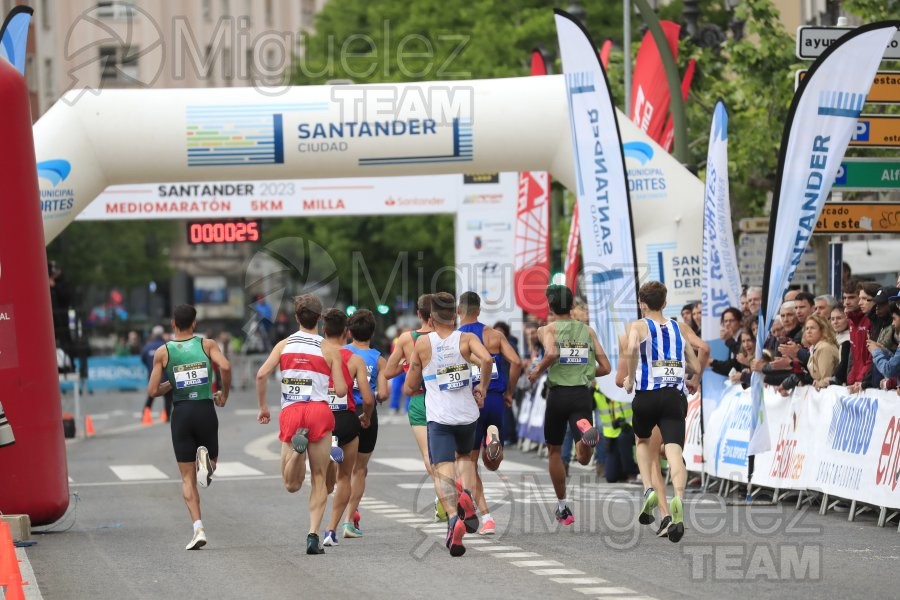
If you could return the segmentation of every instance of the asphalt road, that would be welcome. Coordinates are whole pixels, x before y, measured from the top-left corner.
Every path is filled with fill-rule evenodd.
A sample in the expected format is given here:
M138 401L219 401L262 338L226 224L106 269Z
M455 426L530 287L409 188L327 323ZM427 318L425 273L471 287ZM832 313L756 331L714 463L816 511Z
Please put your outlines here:
M379 443L373 456L362 514L363 539L342 540L322 556L305 555L307 486L292 496L281 487L275 424L257 425L254 399L249 392L236 392L220 412L220 469L210 488L201 490L203 520L210 543L200 551L185 552L192 525L183 502L167 424L141 425L139 415L143 400L139 393L89 395L83 399L83 412L93 415L97 436L68 443L68 467L73 500L68 514L55 524L34 531L35 546L19 550L31 572L28 598L280 598L412 598L449 596L539 598L756 598L812 597L827 599L896 597L900 541L895 525L877 529L870 514L848 523L846 513L797 511L792 502L774 506L736 506L712 494L689 493L685 537L679 545L654 536L652 527L635 525L640 487L599 483L591 471L573 467L569 485L577 523L565 528L554 521L555 502L543 458L508 448L502 469L485 480L498 531L493 537L466 536L468 551L463 558L450 558L443 544L444 525L433 523L433 488L426 478L406 420L382 409Z

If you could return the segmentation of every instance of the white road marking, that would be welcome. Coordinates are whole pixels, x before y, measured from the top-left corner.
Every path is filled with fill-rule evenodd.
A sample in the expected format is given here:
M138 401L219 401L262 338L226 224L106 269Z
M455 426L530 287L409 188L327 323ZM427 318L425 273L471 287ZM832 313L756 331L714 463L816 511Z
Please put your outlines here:
M225 462L221 461L217 462L216 469L214 473L214 478L248 476L262 475L264 473L241 462Z
M536 575L548 576L571 575L584 575L584 572L576 569L558 568L554 569L534 569L530 572Z
M145 464L140 465L110 465L109 467L118 478L123 481L150 480L165 480L170 478L166 474L153 465Z
M610 583L608 581L600 578L584 577L554 577L549 580L560 584L583 585L593 585Z
M377 463L386 466L403 471L410 472L420 471L424 476L425 472L425 466L421 459L409 458L372 458L371 462Z
M521 551L522 548L514 546L493 546L486 548L478 548L479 551L495 552L514 551Z
M506 553L502 553L494 554L491 556L502 558L523 558L540 557L541 555L537 553L533 552L510 552Z
M28 584L23 586L23 590L26 600L44 600L29 560L26 553L25 548L15 548L16 554L19 561L19 568L22 581Z
M275 433L270 431L245 445L243 449L244 453L263 461L280 461L280 441ZM270 449L270 446L277 444L278 452L275 452Z
M601 595L603 596L616 595L620 596L630 594L635 594L634 591L627 588L605 587L592 587L590 588L574 588L574 591L587 595Z
M554 560L527 560L523 561L513 561L510 563L514 566L522 568L527 567L561 567L565 566L561 562Z

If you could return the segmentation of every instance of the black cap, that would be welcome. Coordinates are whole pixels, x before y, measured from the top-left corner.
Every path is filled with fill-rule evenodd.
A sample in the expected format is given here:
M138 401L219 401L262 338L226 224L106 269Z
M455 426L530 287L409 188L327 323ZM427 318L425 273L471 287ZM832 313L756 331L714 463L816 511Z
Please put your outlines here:
M879 289L873 298L873 302L877 304L884 304L896 298L900 292L899 288L892 286L886 286Z

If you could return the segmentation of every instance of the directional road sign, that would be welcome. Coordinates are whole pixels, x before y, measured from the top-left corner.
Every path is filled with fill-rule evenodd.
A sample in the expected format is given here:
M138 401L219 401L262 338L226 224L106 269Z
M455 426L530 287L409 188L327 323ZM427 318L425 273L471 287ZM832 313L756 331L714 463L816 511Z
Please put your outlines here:
M854 28L844 27L830 27L802 26L798 28L796 40L796 55L799 59L812 60L819 56L836 40ZM888 46L883 58L885 60L895 60L900 59L900 32L898 32Z

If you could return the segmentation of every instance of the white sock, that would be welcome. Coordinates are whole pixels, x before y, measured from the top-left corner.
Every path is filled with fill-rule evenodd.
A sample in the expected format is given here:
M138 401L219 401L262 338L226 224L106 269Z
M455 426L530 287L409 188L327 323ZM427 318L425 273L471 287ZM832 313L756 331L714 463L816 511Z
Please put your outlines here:
M562 499L558 500L558 508L560 511L567 507L568 505L568 500L566 499Z
M193 524L193 527L194 531L203 528L202 520L197 519Z
M489 512L482 515L482 523L487 522L485 521L491 520L491 516Z

